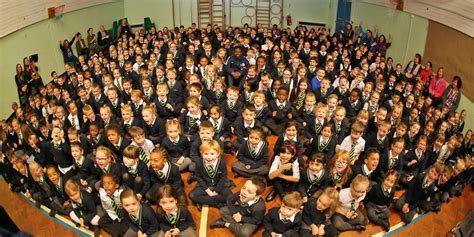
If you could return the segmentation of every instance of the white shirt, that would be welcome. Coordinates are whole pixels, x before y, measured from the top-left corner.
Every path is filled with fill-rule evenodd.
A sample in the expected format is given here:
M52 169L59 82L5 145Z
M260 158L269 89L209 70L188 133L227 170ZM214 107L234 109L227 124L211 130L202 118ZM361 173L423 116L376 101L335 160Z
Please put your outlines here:
M351 204L354 199L352 196L350 189L351 188L345 188L340 191L339 196L340 207L347 211L351 211L352 206L351 205ZM356 201L355 206L358 207L360 202L365 198L366 194L365 192L360 198L356 199Z
M275 156L275 158L271 165L269 173L271 173L275 171L282 166L282 164L279 156ZM293 173L292 176L299 179L300 177L299 165L297 159L295 159L295 160L292 165L293 165L292 169Z
M107 194L105 190L106 189L100 188L99 193L100 198L102 206L112 220L114 220L118 219L118 217L113 208L111 199ZM122 207L122 205L120 201L120 194L122 193L123 189L117 189L113 194L114 199L116 204L120 207Z
M354 159L358 159L356 158L364 151L365 145L365 140L361 137L360 137L357 142L358 142L356 146L355 145ZM351 151L351 147L353 143L352 139L350 135L349 135L347 136L346 136L340 146L341 151L342 150L347 150L345 151L349 152Z

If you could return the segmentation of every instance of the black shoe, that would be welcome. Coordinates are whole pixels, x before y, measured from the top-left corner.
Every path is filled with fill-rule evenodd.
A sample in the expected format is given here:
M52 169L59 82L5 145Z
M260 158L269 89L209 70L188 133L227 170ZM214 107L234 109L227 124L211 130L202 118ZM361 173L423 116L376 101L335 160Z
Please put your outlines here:
M35 201L35 205L38 209L39 208L41 207L41 203L39 201Z
M225 227L225 223L222 219L218 219L216 220L212 223L211 223L210 227L211 229L218 228L223 228Z
M365 231L366 230L366 226L365 225L359 224L360 225L355 225L355 229L358 230Z
M194 175L189 175L187 179L187 183L190 184L194 182L195 180L196 182L196 179Z
M49 212L49 216L52 217L56 217L54 216L58 213L54 210L52 210Z
M269 202L274 200L277 194L275 190L272 190L269 194L266 199L267 202Z
M96 226L94 228L94 237L99 237L100 235L100 228Z
M388 221L384 221L382 224L383 229L387 232L391 231L390 230L390 223Z

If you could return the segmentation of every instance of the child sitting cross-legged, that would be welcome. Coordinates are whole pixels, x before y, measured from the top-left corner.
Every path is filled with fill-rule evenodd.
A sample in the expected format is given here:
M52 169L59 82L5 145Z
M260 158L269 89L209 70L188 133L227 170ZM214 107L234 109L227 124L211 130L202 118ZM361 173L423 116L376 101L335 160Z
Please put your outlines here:
M293 191L286 194L283 198L282 202L281 207L275 207L269 210L267 214L264 219L264 224L265 230L262 235L265 237L284 236L293 237L299 236L298 233L301 227L302 221L302 215L300 211L300 208L303 203L301 194L296 191Z

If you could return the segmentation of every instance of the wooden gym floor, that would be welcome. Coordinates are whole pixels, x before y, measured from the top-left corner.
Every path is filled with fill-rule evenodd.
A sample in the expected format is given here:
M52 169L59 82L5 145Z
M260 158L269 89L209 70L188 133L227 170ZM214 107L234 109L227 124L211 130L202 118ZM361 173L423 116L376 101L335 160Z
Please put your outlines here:
M473 207L474 194L470 186L464 190L462 197L454 197L450 203L443 205L440 213L430 213L420 217L411 224L407 226L403 226L397 213L393 212L390 218L392 228L388 235L393 236L443 236L457 224ZM0 189L2 193L0 196L0 205L3 206L13 220L21 230L32 234L39 237L45 236L79 236L81 232L73 231L76 227L72 227L67 228L33 206L18 194L10 192L6 183L2 180L0 183ZM189 209L196 223L197 229L199 236L217 236L221 237L232 236L231 232L226 229L214 229L212 230L208 227L213 221L219 218L219 211L215 208L210 208L204 207L200 213L195 207L190 204ZM366 231L362 232L351 231L345 232L340 236L363 236L382 235L384 233L381 227L369 224ZM225 154L229 177L230 178L234 177L231 171L231 164L236 161L233 156ZM237 192L243 185L246 179L240 177L233 180L237 187L232 191ZM278 196L274 201L266 203L268 209L281 205ZM196 183L189 185L185 182L185 190L187 194L193 189ZM270 150L272 151L276 136L269 136ZM264 228L260 228L254 236L261 236ZM271 190L271 187L265 190L263 197L266 197ZM184 182L190 173L187 172L182 174ZM103 236L107 236L106 232L102 232ZM201 226L208 226L205 228L201 228Z

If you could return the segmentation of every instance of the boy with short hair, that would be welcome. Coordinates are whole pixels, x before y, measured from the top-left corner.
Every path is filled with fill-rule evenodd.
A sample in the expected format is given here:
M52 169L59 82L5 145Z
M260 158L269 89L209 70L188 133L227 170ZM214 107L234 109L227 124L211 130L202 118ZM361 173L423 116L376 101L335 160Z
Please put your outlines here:
M264 191L266 186L265 179L255 176L246 181L240 191L231 195L227 200L227 205L220 209L221 217L210 225L211 228L228 228L235 236L251 236L258 228L263 221L266 209L265 204L261 196Z
M139 151L139 159L145 163L147 165L148 165L151 151L153 150L155 146L154 146L152 141L146 138L145 139L145 134L144 130L140 127L134 126L129 129L129 133L131 138L132 138L132 142L131 145L138 147Z
M359 121L357 121L353 123L351 127L351 131L350 135L345 138L342 142L340 146L340 150L345 150L349 152L350 158L352 165L359 158L360 154L364 151L365 145L365 140L361 137L364 131L364 125Z
M288 192L282 199L281 207L275 207L269 210L264 219L264 224L265 230L263 233L263 237L283 236L296 237L301 227L302 221L302 214L300 211L303 201L301 194L296 191Z

